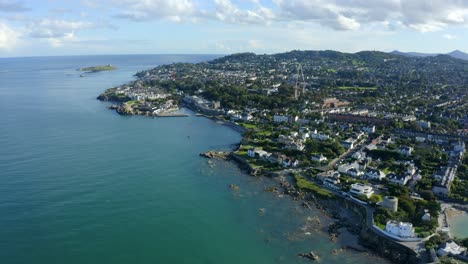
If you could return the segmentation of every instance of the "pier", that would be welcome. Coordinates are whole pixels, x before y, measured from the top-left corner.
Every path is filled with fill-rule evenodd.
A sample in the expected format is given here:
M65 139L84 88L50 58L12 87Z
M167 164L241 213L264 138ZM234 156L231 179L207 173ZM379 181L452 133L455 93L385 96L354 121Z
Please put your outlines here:
M187 114L173 113L174 114L168 113L170 114L159 114L154 116L157 117L188 117L191 115Z

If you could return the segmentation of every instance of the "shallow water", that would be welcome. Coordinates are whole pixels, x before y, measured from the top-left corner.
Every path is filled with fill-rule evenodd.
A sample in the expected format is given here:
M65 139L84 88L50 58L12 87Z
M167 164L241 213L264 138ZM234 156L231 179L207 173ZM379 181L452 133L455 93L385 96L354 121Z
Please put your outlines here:
M124 117L106 109L107 104L98 101L94 98L107 88L132 80L135 72L160 64L179 61L194 62L210 59L215 56L136 55L124 56L49 57L0 59L0 198L0 263L301 263L306 261L297 257L298 253L314 250L322 257L323 263L382 263L382 259L353 252L332 256L329 252L339 247L313 224L303 230L307 218L319 214L314 210L306 210L288 197L279 198L263 191L263 187L275 184L271 179L251 177L242 173L234 164L217 160L211 165L197 154L212 149L228 149L230 145L240 141L241 136L233 130L202 117L170 118ZM109 63L119 67L116 71L86 74L81 78L77 68ZM227 186L232 183L239 185L240 191L232 191Z

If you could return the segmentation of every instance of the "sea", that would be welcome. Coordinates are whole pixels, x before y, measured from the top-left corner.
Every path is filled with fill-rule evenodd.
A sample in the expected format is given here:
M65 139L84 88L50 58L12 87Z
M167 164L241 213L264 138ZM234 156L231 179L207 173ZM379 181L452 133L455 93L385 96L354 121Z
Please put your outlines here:
M179 62L201 62L219 57L214 55L105 55L99 56L84 56L0 58L0 264L25 263L114 263L308 263L297 254L313 251L320 256L322 263L387 263L373 254L348 250L335 254L331 253L342 245L331 240L325 231L327 227L312 219L317 216L322 217L317 209L306 209L289 197L280 197L263 190L278 183L274 179L248 176L234 164L226 161L210 161L199 156L200 152L211 150L229 150L242 139L240 134L207 118L195 116L188 109L181 109L190 117L154 118L139 116L121 116L106 108L109 104L95 99L105 89L134 80L136 72L163 64ZM119 68L114 71L91 73L78 72L79 67L111 64ZM229 184L236 184L241 188L236 191L229 188Z

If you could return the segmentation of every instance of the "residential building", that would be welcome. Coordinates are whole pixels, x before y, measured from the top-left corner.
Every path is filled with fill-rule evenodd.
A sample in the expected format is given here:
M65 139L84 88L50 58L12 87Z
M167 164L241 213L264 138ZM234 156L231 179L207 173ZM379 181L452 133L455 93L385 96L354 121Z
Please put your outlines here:
M340 182L340 179L339 174L329 177L325 177L323 181L324 186L335 190L339 190L341 187L339 186Z
M388 173L386 177L391 182L400 185L406 185L406 184L410 178L410 176L408 175L401 175L393 173Z
M301 143L303 142L293 142L289 144L286 144L288 145L284 148L289 149L301 151L304 150L305 146Z
M353 164L346 163L344 164L339 165L337 169L339 173L347 174L348 170L352 168L357 168L359 167L357 163L351 163Z
M316 154L318 155L313 155L311 158L312 161L323 162L328 160L327 157L326 157L321 154Z
M247 154L247 155L251 157L255 157L255 152L261 149L257 148L250 148L252 149L248 149Z
M274 115L273 120L275 122L279 123L284 122L288 122L289 118L288 116L280 115Z
M247 151L247 155L254 158L267 158L270 153L259 148L252 148Z
M297 167L299 165L299 161L298 160L294 160L289 158L285 158L282 163L283 167Z
M466 251L466 248L460 246L453 241L448 241L450 242L443 243L440 247L437 252L439 256L454 255L459 255Z
M349 138L343 141L341 141L341 143L345 148L350 149L354 148L354 144L356 143L356 140L352 138Z
M393 235L403 238L410 238L415 237L414 230L412 223L404 222L400 222L392 220L389 220L386 224L386 232Z
M426 209L424 214L421 219L424 221L429 221L431 220L431 216L428 210Z
M313 133L309 136L311 136L311 138L320 140L322 141L329 140L330 137L328 135L324 134L317 133Z
M409 157L412 153L414 150L414 148L412 147L404 147L400 148L400 153L401 153L407 157Z
M274 154L269 155L267 159L270 163L282 164L284 159L286 158L285 155L280 154L276 153L272 153Z
M371 168L367 168L367 169L365 174L366 178L376 180L381 180L385 177L385 173L377 169Z
M456 174L457 166L455 165L456 166L441 167L434 175L434 177L437 181L432 190L434 194L441 196L448 196L449 193L451 188L451 185L454 179Z
M367 197L367 198L371 198L370 197L374 192L372 187L364 184L359 183L355 183L351 185L351 188L349 192L354 195L363 195Z
M362 132L363 131L369 134L375 133L376 129L376 127L374 126L366 126L362 128Z
M356 168L349 168L351 169L347 170L346 174L352 177L353 177L357 178L362 176L364 173Z
M430 121L425 121L421 120L417 122L419 126L426 129L430 129L431 128L431 124Z

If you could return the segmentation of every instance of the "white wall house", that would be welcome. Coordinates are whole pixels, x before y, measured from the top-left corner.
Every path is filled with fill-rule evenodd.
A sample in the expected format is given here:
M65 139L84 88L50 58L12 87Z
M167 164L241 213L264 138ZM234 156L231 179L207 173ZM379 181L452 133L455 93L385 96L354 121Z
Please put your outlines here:
M400 149L400 153L401 153L407 157L409 157L412 153L414 150L414 148L412 147L404 147Z
M370 186L364 184L358 183L356 183L351 185L351 188L349 192L354 195L364 195L368 198L374 193L373 188Z
M386 224L386 231L391 234L402 238L410 238L415 236L414 233L414 229L412 225L412 223L404 222L400 222L392 220L389 220Z
M406 185L406 184L410 178L410 176L408 175L401 175L393 173L389 173L387 176L387 179L391 182L400 185Z
M365 174L366 178L376 180L383 180L381 179L385 178L385 173L377 169L369 168L368 167Z
M458 255L466 251L466 248L459 246L459 245L452 241L442 244L441 246L437 252L439 256L445 256L449 254Z
M311 137L311 138L320 140L325 141L325 140L329 140L330 137L328 135L324 134L316 133L314 133L310 135Z
M329 160L326 158L328 157L326 157L321 154L316 154L318 155L313 155L311 158L312 162L313 161L321 162Z
M375 133L376 129L376 127L374 126L365 126L367 127L363 127L362 130L363 131L369 134L374 133Z
M364 173L356 168L349 168L351 169L347 170L346 174L350 175L349 176L357 178L358 177L362 176Z
M333 176L331 177L325 177L323 181L324 186L335 190L339 190L340 188L339 184L340 184L339 174L338 177Z

